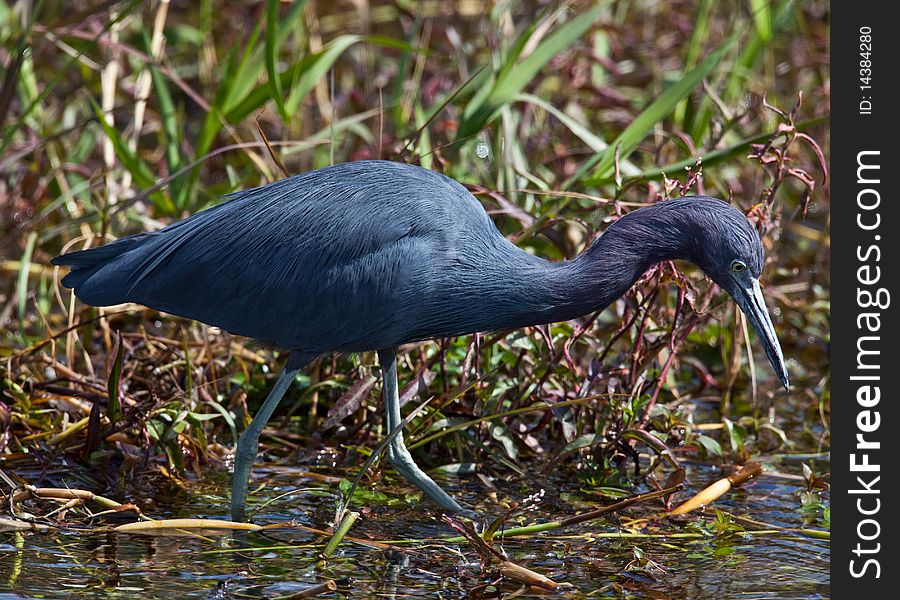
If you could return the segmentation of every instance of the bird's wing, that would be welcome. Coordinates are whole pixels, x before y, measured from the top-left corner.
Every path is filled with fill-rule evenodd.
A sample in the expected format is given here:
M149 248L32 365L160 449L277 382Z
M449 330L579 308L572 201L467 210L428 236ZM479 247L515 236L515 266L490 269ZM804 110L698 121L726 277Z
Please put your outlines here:
M379 163L351 163L305 174L237 194L221 204L162 230L125 239L85 254L106 252L98 263L82 270L75 292L87 302L100 305L131 301L217 326L242 335L267 340L289 348L315 351L370 348L398 336L398 321L411 303L435 291L428 270L442 268L438 262L452 260L454 246L464 234L456 225L463 210L499 235L479 204L458 183L420 168ZM122 251L116 254L111 247L118 245ZM463 219L472 228L472 217Z

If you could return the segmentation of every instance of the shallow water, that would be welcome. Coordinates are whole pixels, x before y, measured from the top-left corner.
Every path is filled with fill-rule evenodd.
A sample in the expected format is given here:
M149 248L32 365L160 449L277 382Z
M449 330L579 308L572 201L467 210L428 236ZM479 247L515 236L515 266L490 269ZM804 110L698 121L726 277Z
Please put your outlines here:
M322 537L290 527L254 533L152 536L72 529L50 533L0 533L0 597L178 597L236 598L285 596L328 579L344 579L336 597L486 597L499 597L490 576L482 574L477 553L466 544L443 544L438 538L454 534L430 507L412 502L393 506L376 505L355 524L350 536L380 540L413 540L392 550L375 549L345 541L331 559L321 561ZM574 587L562 593L565 597L668 598L827 598L829 593L829 543L793 534L678 537L697 532L697 516L678 522L631 522L634 518L657 513L660 505L634 507L609 518L574 526L569 530L504 541L502 546L512 561ZM334 516L336 484L306 477L300 469L275 466L257 468L254 481L267 483L255 498L270 499L291 490L301 490L264 506L252 520L261 524L294 522L324 530ZM715 507L782 527L805 527L798 509L802 480L765 474L750 485L724 496ZM154 516L227 518L227 476L194 484L176 498L157 497ZM528 521L573 515L577 509L564 499L586 499L570 476L515 484L499 482L501 491L520 499L543 488L546 493L538 511L529 513ZM479 502L482 512L496 514L483 487L472 479L442 482L455 495L468 502ZM693 491L721 476L720 470L706 465L688 465ZM799 462L779 464L780 474L799 475ZM498 591L512 594L521 586L503 581ZM377 488L396 492L394 476ZM643 552L644 563L635 563L635 546ZM170 512L157 510L168 505L178 509ZM660 537L641 536L649 532Z

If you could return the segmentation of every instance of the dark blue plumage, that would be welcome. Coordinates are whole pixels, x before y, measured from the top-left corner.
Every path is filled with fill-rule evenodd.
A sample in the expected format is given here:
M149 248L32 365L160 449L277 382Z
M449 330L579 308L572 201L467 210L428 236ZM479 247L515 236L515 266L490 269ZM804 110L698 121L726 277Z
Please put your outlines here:
M94 305L111 305L128 301L221 327L227 331L271 342L295 352L297 365L322 352L381 350L383 362L392 360L390 350L405 342L567 320L603 308L623 294L650 266L663 260L686 259L692 261L735 298L749 317L782 381L788 384L783 360L756 281L763 267L763 250L756 232L742 213L721 200L699 196L668 200L630 213L612 224L586 251L572 261L550 262L520 250L500 234L480 204L458 181L419 167L383 161L359 161L313 171L232 195L221 204L158 231L127 237L102 247L57 257L52 263L73 267L63 281L81 300ZM426 492L448 508L459 509L450 498L438 498ZM417 474L403 473L425 489Z

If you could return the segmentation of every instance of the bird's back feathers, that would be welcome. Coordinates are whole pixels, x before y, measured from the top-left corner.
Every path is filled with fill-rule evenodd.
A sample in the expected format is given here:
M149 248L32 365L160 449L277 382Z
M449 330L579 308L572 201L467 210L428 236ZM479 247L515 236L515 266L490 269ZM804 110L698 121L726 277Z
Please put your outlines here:
M744 256L756 276L763 263L758 236L742 213L719 199L696 197L668 200L626 215L607 229L594 245L575 260L552 263L518 249L500 234L478 201L458 181L419 167L384 161L358 161L309 172L236 194L214 207L158 231L127 237L102 247L57 257L53 263L74 267L63 280L84 302L102 306L130 301L305 353L375 350L418 340L567 320L604 307L625 292L651 263L679 258L692 260L713 277L735 256Z
M427 326L429 302L446 287L458 290L460 281L448 281L480 270L479 256L489 257L492 245L511 246L497 230L479 203L456 181L423 168L384 161L358 161L298 175L262 187L235 193L221 204L155 232L126 237L103 247L56 257L53 263L74 267L62 282L86 303L103 306L130 301L294 349L317 351L382 347L413 334L409 329Z

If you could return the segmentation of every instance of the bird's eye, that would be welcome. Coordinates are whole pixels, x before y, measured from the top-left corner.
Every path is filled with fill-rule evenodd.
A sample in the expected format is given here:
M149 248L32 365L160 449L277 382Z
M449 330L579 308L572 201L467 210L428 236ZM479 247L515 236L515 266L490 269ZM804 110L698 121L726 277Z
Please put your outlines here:
M747 268L746 264L739 260L734 260L731 264L731 268L734 273L740 273L746 270Z

